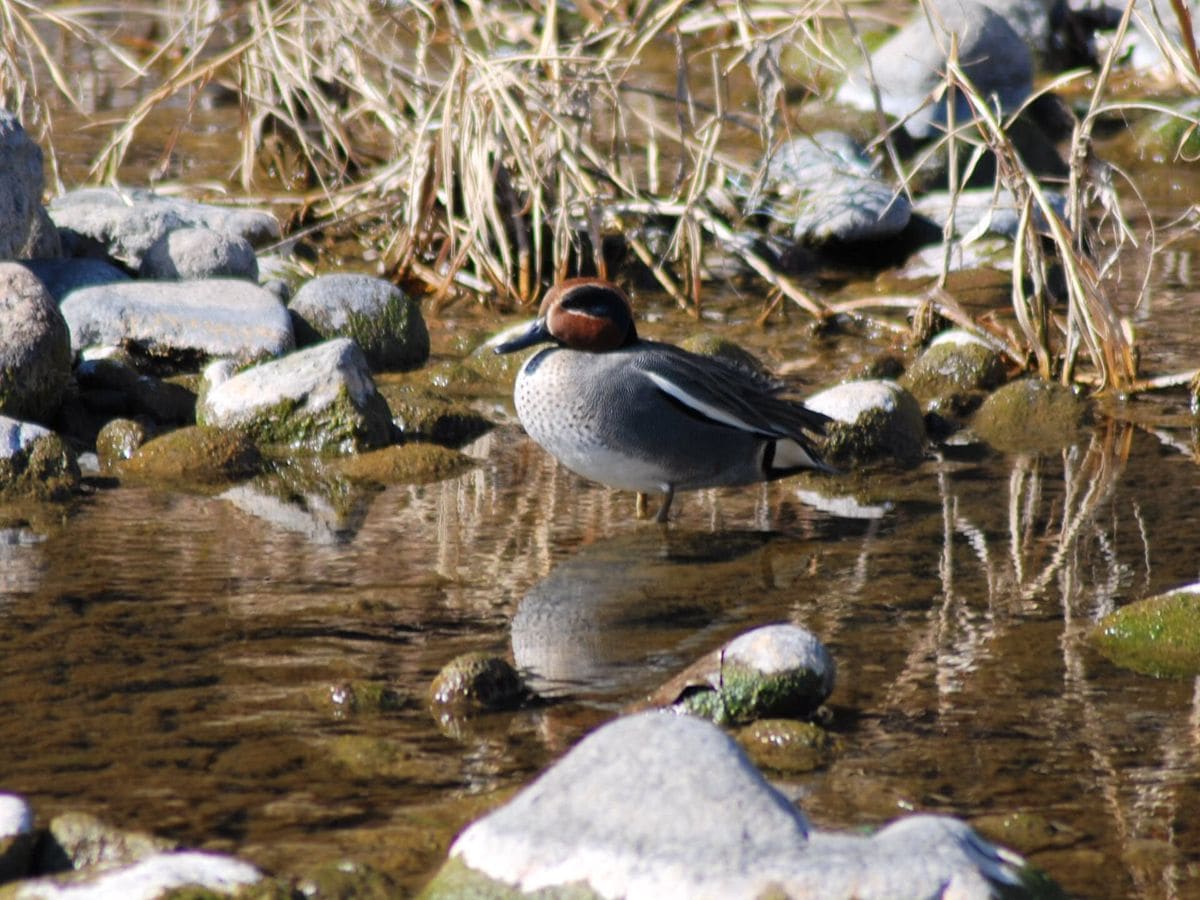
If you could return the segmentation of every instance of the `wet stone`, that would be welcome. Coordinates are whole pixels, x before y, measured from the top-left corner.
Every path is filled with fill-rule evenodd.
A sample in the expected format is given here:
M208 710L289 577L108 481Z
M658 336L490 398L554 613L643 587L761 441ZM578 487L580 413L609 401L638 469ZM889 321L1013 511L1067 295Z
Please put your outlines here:
M0 793L0 884L22 878L28 872L36 838L33 811L22 797L14 794Z
M258 266L254 249L248 241L240 236L228 234L201 227L190 227L172 230L158 239L145 253L138 272L140 278L147 279L176 280L222 278L236 278L258 282Z
M332 712L338 716L365 714L375 714L393 711L403 708L407 702L407 697L391 685L380 681L354 681L341 682L318 689L315 699L318 709Z
M49 212L58 227L70 256L95 256L101 252L136 271L150 248L171 231L188 227L199 227L241 238L256 247L280 239L280 228L274 216L262 211L221 207L178 198L163 197L147 190L124 190L112 188L88 188L68 192L50 203Z
M1200 582L1129 604L1105 616L1093 630L1092 641L1100 651L1116 665L1141 673L1161 677L1190 678L1200 674Z
M460 475L478 465L478 461L454 449L426 442L389 446L378 450L360 453L340 459L334 466L336 471L352 481L385 486L393 484L422 484L443 481Z
M877 83L883 112L897 118L907 117L904 128L914 139L928 138L946 127L948 114L946 100L926 105L926 99L941 85L950 40L945 33L931 31L929 16L918 10L906 25L871 53L870 73L864 64L851 72L835 96L839 102L871 112L876 107L868 76L872 73ZM1027 45L1002 16L977 0L937 0L934 5L946 29L957 37L958 58L965 75L985 97L996 96L1004 116L1014 112L1032 91L1033 61ZM958 123L970 121L973 112L965 97L955 96L954 120Z
M290 302L288 309L305 321L319 339L347 337L358 342L373 371L404 370L418 367L428 359L430 348L429 334L418 304L391 282L365 275L333 274L315 278L303 285Z
M972 419L972 427L981 438L997 450L1015 452L1052 450L1072 445L1079 439L1082 427L1089 418L1088 406L1069 389L1059 384L1031 377L1017 380L998 389L985 400Z
M51 873L85 869L89 867L127 865L177 847L175 842L142 832L124 830L113 826L88 813L82 812L65 812L51 820L45 837L39 846L38 870Z
M824 448L826 459L835 466L852 466L881 461L892 461L902 465L915 465L924 457L925 427L919 403L909 392L895 382L887 380L860 380L840 384L811 396L804 402L810 408L836 420L828 426Z
M0 261L26 256L44 190L43 155L39 146L25 131L16 116L0 108Z
M198 423L218 428L244 430L261 444L319 453L341 453L358 452L387 444L392 436L391 416L385 400L378 394L362 352L353 341L341 337L229 376L227 367L217 363L205 372L207 387L202 390L196 413Z
M71 332L71 347L76 350L99 345L135 345L144 353L193 370L197 361L213 357L229 357L243 363L283 354L294 346L292 331L286 308L269 292L237 278L186 282L138 281L100 285L75 290L66 297L60 306Z
M833 689L836 668L827 650L816 636L800 626L781 624L761 627L741 635L691 666L665 687L660 695L679 710L709 719L719 724L752 722L757 719L809 715L825 701Z
M131 458L149 438L149 433L143 423L127 418L117 418L111 420L102 427L96 439L96 451L99 465L102 470L111 470L119 463Z
M28 498L42 500L64 500L79 486L80 473L75 454L57 434L41 426L0 415L0 499Z
M925 193L914 202L913 211L931 220L939 229L943 229L953 213L953 235L959 239L971 235L990 234L1013 241L1019 233L1021 210L1011 192L1006 190L974 189L961 190L955 196L946 191L932 191ZM1059 217L1066 217L1066 195L1047 189L1044 193L1050 206ZM1039 234L1048 234L1049 225L1045 215L1035 206L1031 214L1032 223Z
M59 900L66 897L117 898L123 900L156 900L192 898L207 900L218 897L245 896L245 888L261 881L263 876L253 865L230 857L201 851L157 852L131 864L115 868L97 867L62 875L26 880L0 890L0 900Z
M49 421L62 402L70 377L72 358L67 323L44 285L24 267L15 263L0 262L0 414L39 421Z
M56 302L61 303L66 296L76 289L119 282L127 282L131 280L130 276L120 269L103 260L84 258L22 260L20 264L41 280Z
M736 740L757 767L779 772L800 773L816 770L828 764L835 754L834 741L826 730L817 724L789 719L762 719L743 728L736 734Z
M983 341L965 331L955 330L939 334L901 377L900 384L908 390L928 409L954 412L976 406L985 391L991 390L1004 382L1006 370L1001 356Z
M430 686L430 702L439 707L450 707L458 711L477 712L510 709L520 704L529 694L520 675L512 665L501 657L477 652L460 655L444 666Z
M987 843L962 822L939 816L914 816L892 823L869 837L816 831L790 801L767 783L732 740L707 721L657 712L625 717L596 730L509 803L465 829L451 848L449 863L425 891L429 898L460 897L475 889L483 895L527 896L540 891L586 896L702 896L740 898L778 896L882 898L900 896L1052 896L1040 874L1015 855Z
M250 477L260 470L262 459L253 441L241 431L192 426L179 429L154 438L144 444L128 459L119 465L119 473L125 477L181 484L192 484L202 486L220 485Z
M359 900L390 900L403 894L396 882L384 872L364 863L350 859L323 864L306 871L298 881L297 886L302 896L316 900L340 898Z
M451 399L420 385L391 381L387 375L378 380L379 391L387 402L392 414L392 421L398 435L405 440L429 441L449 447L461 447L488 432L494 426L491 421L465 403Z

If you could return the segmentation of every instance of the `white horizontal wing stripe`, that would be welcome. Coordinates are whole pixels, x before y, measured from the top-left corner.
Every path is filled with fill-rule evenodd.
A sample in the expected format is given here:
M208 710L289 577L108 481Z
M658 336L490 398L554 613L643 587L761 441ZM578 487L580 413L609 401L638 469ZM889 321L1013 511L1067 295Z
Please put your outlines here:
M761 429L757 428L734 416L729 411L712 405L703 401L688 393L677 384L654 372L646 371L646 376L650 378L657 387L681 403L691 408L702 415L715 421L745 431L755 433L761 433Z

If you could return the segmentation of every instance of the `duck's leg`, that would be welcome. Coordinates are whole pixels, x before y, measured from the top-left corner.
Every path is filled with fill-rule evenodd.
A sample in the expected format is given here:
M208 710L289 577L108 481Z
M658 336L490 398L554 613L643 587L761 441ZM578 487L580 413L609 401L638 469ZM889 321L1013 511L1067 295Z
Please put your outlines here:
M655 519L658 524L664 524L668 522L668 516L673 497L674 491L673 486L667 484L664 496Z
M648 514L647 504L648 502L648 495L644 492L639 491L636 493L635 512L635 517L639 520L647 519Z

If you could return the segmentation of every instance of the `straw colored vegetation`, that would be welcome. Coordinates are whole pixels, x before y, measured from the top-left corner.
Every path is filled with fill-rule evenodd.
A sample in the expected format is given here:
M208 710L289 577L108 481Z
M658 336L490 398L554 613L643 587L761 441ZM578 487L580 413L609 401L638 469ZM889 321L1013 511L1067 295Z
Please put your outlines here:
M0 0L0 98L34 130L52 136L55 116L85 115L107 136L91 174L111 181L149 120L168 109L181 130L204 103L222 99L240 137L240 153L228 176L253 197L292 205L291 232L354 235L378 255L390 277L420 289L434 306L469 296L505 308L533 303L547 282L579 268L607 271L601 248L619 241L684 308L700 309L708 246L721 245L767 285L764 317L783 299L821 321L849 315L899 330L936 313L986 335L1008 358L1049 378L1123 391L1187 380L1188 373L1141 382L1130 335L1112 300L1122 258L1132 246L1151 254L1187 223L1162 228L1142 209L1134 227L1122 217L1137 189L1091 153L1093 129L1117 107L1111 96L1112 53L1087 74L1091 92L1071 141L1067 215L1059 216L1009 140L1008 126L965 77L951 48L944 89L961 91L973 101L974 121L956 123L944 140L969 169L985 147L998 158L998 181L1015 195L1023 214L1014 252L1012 314L985 330L938 285L917 301L829 304L777 269L748 242L738 240L739 221L710 198L732 178L752 187L761 184L760 158L795 130L798 115L830 94L863 32L908 14L908 4L856 6L827 0L706 1L597 0L540 4L268 0L74 5ZM77 78L84 68L105 74L134 98L116 114L96 111ZM1170 46L1184 86L1200 86L1196 47ZM1066 308L1051 306L1047 274L1053 261L1066 272ZM887 132L875 135L903 192L910 181ZM1044 89L1084 92L1084 72L1063 75ZM175 146L161 147L162 170Z

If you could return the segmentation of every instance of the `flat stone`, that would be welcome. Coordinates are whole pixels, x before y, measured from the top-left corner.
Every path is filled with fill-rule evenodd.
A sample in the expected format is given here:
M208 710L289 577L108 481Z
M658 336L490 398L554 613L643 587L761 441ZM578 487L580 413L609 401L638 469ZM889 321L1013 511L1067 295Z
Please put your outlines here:
M509 803L465 829L450 850L451 863L426 891L429 897L461 896L471 883L455 865L520 892L579 890L606 897L755 898L774 896L838 898L930 897L987 898L999 895L1036 896L1027 886L1030 870L1019 856L992 846L963 823L944 817L916 816L898 821L869 837L815 832L801 812L759 775L732 740L709 722L666 713L647 713L622 718L595 731Z
M228 357L242 363L284 354L295 345L288 310L269 292L239 279L215 279L189 282L152 282L136 281L87 287L71 292L60 306L71 332L71 347L78 351L90 346L134 344L148 355L194 363L196 358Z
M40 147L25 131L16 116L0 108L0 261L21 257L26 254L33 237L44 188L43 157Z
M199 424L246 430L261 442L317 452L349 452L370 449L390 442L391 418L387 405L376 389L362 351L350 339L338 338L213 382L196 409Z
M237 278L258 282L258 265L253 246L243 237L202 227L186 227L172 230L158 239L145 253L139 269L139 277L145 279L180 280L222 278Z
M119 282L127 282L131 280L128 274L104 260L84 258L63 258L59 259L37 259L23 260L19 263L40 279L56 302L60 304L67 295L76 289Z
M124 900L159 900L185 888L199 896L231 896L240 890L263 879L262 873L250 864L231 857L201 851L182 851L154 854L125 867L92 869L52 877L27 880L14 885L13 900L101 900L108 898Z
M1004 17L976 0L937 0L932 4L942 21L935 34L924 11L916 11L910 21L872 53L870 70L864 65L852 71L836 94L837 101L864 110L875 110L874 99L870 84L870 74L876 80L883 112L905 120L905 130L915 139L927 138L946 128L948 111L945 100L924 106L927 97L942 83L951 34L956 35L960 67L984 97L997 97L1003 114L1013 113L1032 92L1033 61L1029 48ZM957 123L970 121L973 111L964 97L956 96L954 116Z
M72 357L66 321L43 284L22 265L0 261L0 414L42 421L49 420L62 402L70 379Z
M223 207L177 198L164 197L147 190L124 190L112 188L88 188L69 192L50 203L49 213L58 227L70 254L76 256L92 256L103 253L136 270L151 247L170 232L180 228L201 227L244 239L256 247L280 239L278 220L268 213L256 210Z

